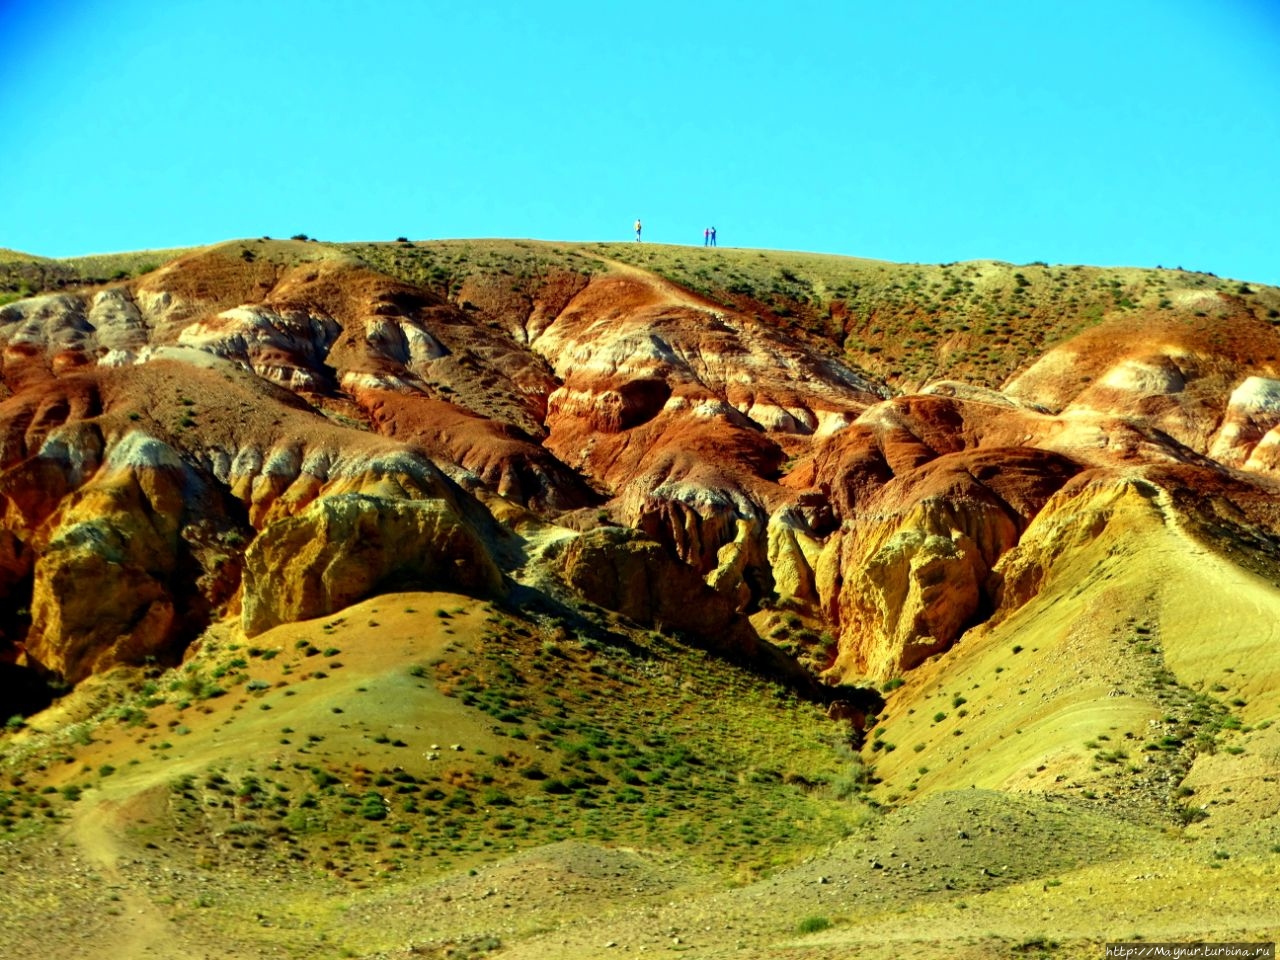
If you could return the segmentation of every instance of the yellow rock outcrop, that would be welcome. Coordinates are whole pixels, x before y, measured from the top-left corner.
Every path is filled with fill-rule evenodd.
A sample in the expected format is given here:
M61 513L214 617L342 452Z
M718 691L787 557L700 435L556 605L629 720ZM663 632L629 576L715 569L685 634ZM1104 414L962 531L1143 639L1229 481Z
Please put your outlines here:
M27 659L74 682L118 662L137 662L166 651L180 626L169 583L179 559L180 531L184 514L184 469L171 448L135 433L120 441L98 475L79 492L54 525L52 534L40 550L34 568L31 630L26 643Z
M345 494L319 498L298 515L282 518L268 525L246 551L241 623L247 635L253 636L279 624L326 615L377 592L392 589L448 589L487 595L500 591L503 578L480 536L445 499L393 500L362 494Z

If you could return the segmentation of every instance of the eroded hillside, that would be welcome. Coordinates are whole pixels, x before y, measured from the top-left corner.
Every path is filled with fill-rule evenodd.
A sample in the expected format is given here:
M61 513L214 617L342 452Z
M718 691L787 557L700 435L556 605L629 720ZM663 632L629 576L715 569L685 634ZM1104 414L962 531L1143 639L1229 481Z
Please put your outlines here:
M400 580L500 591L501 574L536 578L543 535L521 535L522 525L552 524L568 533L616 523L656 540L744 614L791 602L835 636L834 675L885 679L941 650L1025 591L1009 593L997 566L1048 503L1070 503L1062 493L1182 464L1161 487L1211 485L1266 501L1274 469L1272 429L1280 419L1278 291L1179 272L972 264L926 267L760 252L488 242L346 246L262 239L194 251L136 278L34 296L2 308L4 543L0 591L11 611L0 642L73 682L110 663L174 657L209 621L242 610L251 632L269 607L292 617L324 614ZM288 523L294 539L347 541L372 522L378 529L358 550L356 583L320 549L288 561L273 547ZM371 518L385 503L433 504L430 524ZM425 568L405 537L458 553L453 573ZM111 604L78 610L77 584L90 576L113 584Z
M1115 849L1140 849L1142 829L1264 841L1277 810L1277 572L1280 562L1280 290L1178 270L963 263L929 267L766 251L504 241L341 244L259 239L182 252L63 262L5 254L0 332L0 684L14 718L9 775L16 788L64 755L115 768L129 753L115 735L92 758L59 734L72 716L103 724L123 695L155 725L197 729L187 709L227 675L242 685L237 708L286 709L266 692L296 682L233 652L289 649L280 632L311 621L347 631L343 612L393 592L454 591L530 618L470 639L416 675L501 713L537 718L568 794L602 806L644 801L652 770L626 764L652 746L587 743L588 770L560 730L586 710L506 688L554 689L557 668L622 696L665 697L654 676L687 671L690 651L751 678L750 701L795 697L828 714L826 747L804 763L752 762L716 746L715 765L741 765L762 810L798 792L807 799L796 844L752 863L750 880L854 828L873 808L976 789L1037 796L1116 820ZM447 834L451 847L526 835L518 850L584 834L523 796L518 773L461 766L425 790L455 801L477 832ZM112 802L162 805L179 825L223 791L141 775ZM181 760L192 777L226 763L259 783L264 771L204 744ZM352 870L315 841L297 862L344 878ZM791 715L771 750L812 737L811 714ZM528 816L475 819L484 788ZM422 771L386 758L385 786L423 784ZM361 779L335 751L323 790ZM404 667L391 657L359 667L369 681ZM46 781L51 792L83 788L73 768ZM351 643L376 647L381 627L372 617ZM683 750L706 750L708 730L689 727ZM340 820L342 792L309 806ZM664 848L679 834L665 821L647 835ZM517 772L535 759L518 743L506 756ZM276 850L260 817L242 832ZM739 853L689 843L721 866ZM650 803L669 812L693 801L676 793ZM216 818L200 827L214 840L230 829ZM512 657L481 666L494 641ZM933 805L926 816L954 827L952 812ZM594 629L610 641L570 648ZM279 777L281 796L304 786Z

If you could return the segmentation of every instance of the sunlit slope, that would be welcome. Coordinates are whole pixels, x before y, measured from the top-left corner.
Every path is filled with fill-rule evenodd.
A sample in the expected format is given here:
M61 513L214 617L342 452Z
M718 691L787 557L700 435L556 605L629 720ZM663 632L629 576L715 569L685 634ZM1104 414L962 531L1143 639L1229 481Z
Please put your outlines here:
M1277 715L1277 683L1280 679L1280 590L1258 575L1236 566L1188 534L1163 490L1146 480L1121 479L1048 506L1000 568L1009 591L1037 579L1039 589L1022 605L968 633L952 651L914 671L891 696L871 739L882 796L905 797L950 789L976 787L1073 795L1131 807L1157 806L1172 819L1195 820L1198 808L1217 797L1193 794L1182 782L1192 763L1215 766L1214 781L1231 782L1233 770L1278 773L1269 723ZM1272 782L1262 790L1272 808L1280 793Z

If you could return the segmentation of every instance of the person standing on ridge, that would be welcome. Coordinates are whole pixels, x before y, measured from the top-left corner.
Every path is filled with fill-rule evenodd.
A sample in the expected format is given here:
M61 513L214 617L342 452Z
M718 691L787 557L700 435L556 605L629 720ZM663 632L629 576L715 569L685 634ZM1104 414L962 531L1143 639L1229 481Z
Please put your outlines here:
M711 242L710 239L711 231L709 227L704 229L704 247L710 246Z
M710 246L715 247L717 246L716 235L716 228L713 226L709 228L709 232Z
M637 218L634 225L635 233L635 238L637 242L641 242L642 225L641 220Z

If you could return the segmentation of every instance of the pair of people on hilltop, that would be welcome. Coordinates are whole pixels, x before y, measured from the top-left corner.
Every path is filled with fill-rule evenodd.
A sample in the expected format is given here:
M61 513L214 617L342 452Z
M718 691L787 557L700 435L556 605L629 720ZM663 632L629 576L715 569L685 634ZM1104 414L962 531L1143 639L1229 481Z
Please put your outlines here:
M704 228L704 246L713 247L717 247L717 232L715 226ZM638 218L634 222L635 238L636 242L642 242L642 221Z

